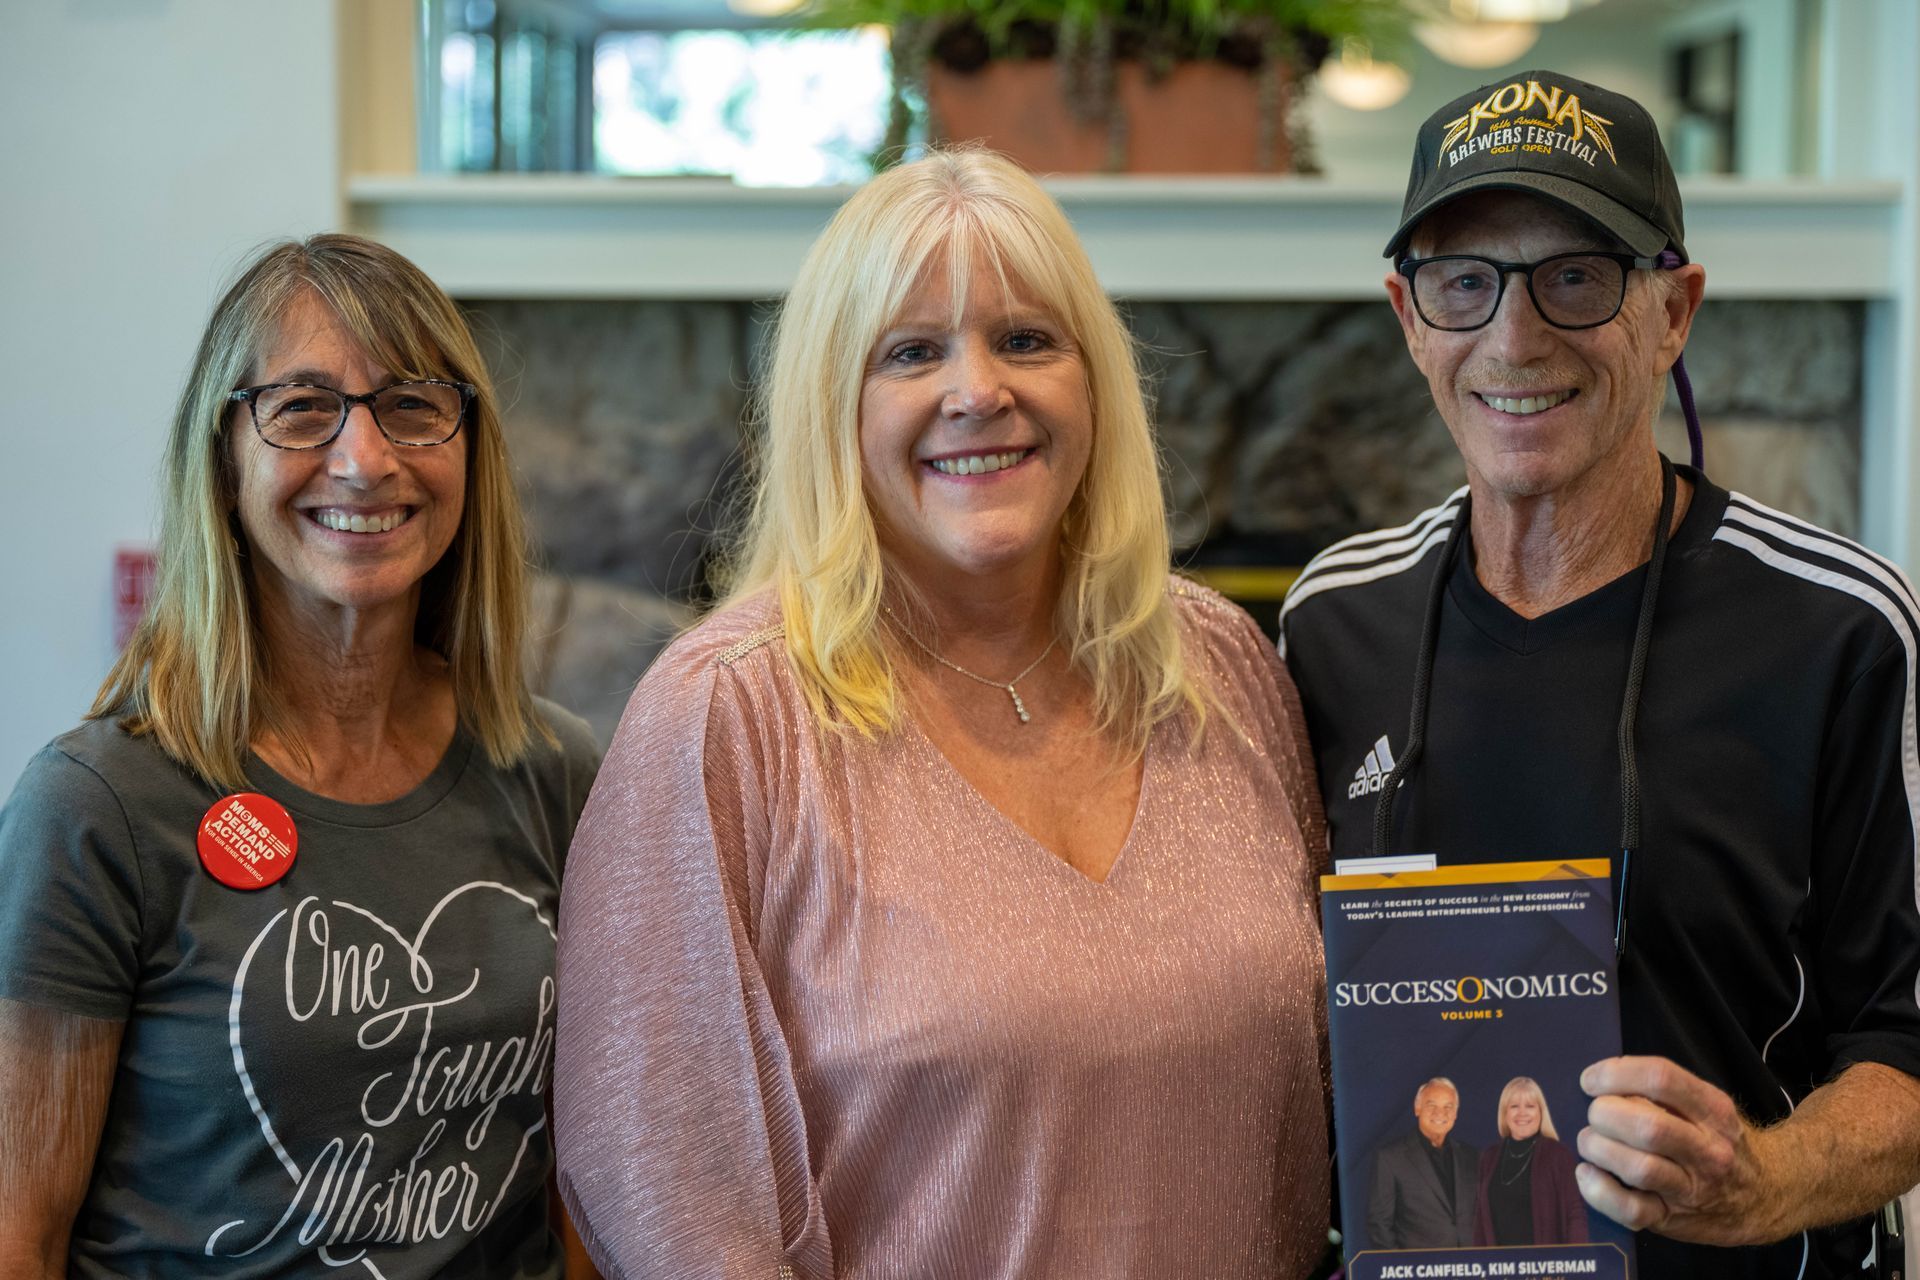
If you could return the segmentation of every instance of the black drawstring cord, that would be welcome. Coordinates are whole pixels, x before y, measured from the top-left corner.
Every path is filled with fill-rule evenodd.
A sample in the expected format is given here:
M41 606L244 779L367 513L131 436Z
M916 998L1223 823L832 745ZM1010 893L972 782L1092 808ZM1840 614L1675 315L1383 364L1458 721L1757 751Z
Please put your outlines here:
M1635 734L1656 605L1676 495L1675 475L1671 462L1662 456L1662 498L1636 623L1636 630L1618 728L1618 748L1620 761L1622 822L1619 880L1616 891L1616 958L1623 956L1626 938L1628 877L1633 852L1639 847L1641 832L1641 803Z
M1629 865L1640 840L1641 807L1636 738L1637 718L1651 642L1653 622L1676 496L1675 472L1670 461L1661 455L1662 497L1654 534L1653 549L1638 611L1617 737L1620 760L1622 814L1620 871L1616 897L1616 957L1624 955ZM1417 659L1407 745L1383 783L1376 804L1373 826L1373 857L1387 857L1391 850L1393 801L1403 780L1423 753L1431 693L1433 668L1446 585L1470 522L1471 494L1462 500L1429 587Z
M1471 493L1464 495L1441 554L1439 565L1430 583L1418 653L1408 736L1405 748L1382 785L1374 815L1373 856L1387 857L1391 841L1392 805L1402 780L1423 752L1432 680L1432 673L1446 582L1470 521Z

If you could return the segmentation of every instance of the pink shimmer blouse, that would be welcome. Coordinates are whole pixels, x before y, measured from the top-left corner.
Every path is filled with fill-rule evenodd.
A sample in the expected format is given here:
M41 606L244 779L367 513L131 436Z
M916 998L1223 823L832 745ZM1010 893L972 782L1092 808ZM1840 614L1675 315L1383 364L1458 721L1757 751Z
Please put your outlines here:
M555 1106L561 1189L597 1263L609 1277L847 1280L1246 1280L1301 1276L1324 1251L1329 1199L1321 947L1312 894L1325 837L1296 693L1272 649L1243 612L1203 587L1174 584L1190 662L1225 707L1195 743L1185 716L1152 732L1134 826L1106 882L1089 881L989 805L911 722L882 739L822 742L784 652L773 605L756 600L715 615L671 645L638 685L582 818L566 869L561 917Z

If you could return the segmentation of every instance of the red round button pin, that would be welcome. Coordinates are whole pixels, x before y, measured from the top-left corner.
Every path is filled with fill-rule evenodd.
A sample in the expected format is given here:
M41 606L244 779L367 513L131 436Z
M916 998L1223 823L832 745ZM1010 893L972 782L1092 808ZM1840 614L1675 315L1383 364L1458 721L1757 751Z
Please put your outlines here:
M289 872L296 856L298 839L294 823L286 810L276 800L258 793L236 793L222 798L207 810L200 823L196 840L199 857L205 870L223 885L240 890L255 890L275 884Z

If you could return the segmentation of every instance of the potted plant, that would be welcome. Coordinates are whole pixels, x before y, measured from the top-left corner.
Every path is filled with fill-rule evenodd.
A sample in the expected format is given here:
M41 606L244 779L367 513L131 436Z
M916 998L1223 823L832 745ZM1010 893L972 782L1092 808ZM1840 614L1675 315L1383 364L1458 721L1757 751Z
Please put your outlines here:
M886 25L892 33L894 93L882 161L899 157L922 108L932 141L984 140L1038 172L1318 172L1295 100L1332 49L1347 39L1390 45L1403 38L1410 20L1403 0L873 0L814 0L812 22L826 26Z

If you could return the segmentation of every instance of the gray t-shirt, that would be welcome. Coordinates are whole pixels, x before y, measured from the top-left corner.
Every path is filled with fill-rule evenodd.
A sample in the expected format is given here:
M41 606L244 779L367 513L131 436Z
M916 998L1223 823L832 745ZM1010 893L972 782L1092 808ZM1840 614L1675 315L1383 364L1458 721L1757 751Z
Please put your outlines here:
M305 792L252 758L249 786L284 805L298 828L298 855L284 879L253 892L225 888L199 865L195 832L220 792L108 721L89 721L37 754L0 813L0 998L127 1022L92 1180L73 1230L69 1269L75 1277L558 1277L562 1263L546 1214L551 1145L544 1107L553 1049L555 931L561 864L600 755L584 721L542 702L563 748L536 747L517 767L500 771L462 728L435 771L407 797L379 805L347 805Z

